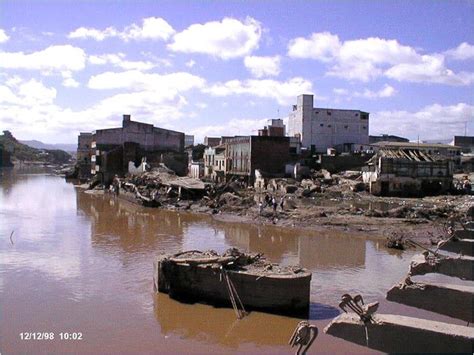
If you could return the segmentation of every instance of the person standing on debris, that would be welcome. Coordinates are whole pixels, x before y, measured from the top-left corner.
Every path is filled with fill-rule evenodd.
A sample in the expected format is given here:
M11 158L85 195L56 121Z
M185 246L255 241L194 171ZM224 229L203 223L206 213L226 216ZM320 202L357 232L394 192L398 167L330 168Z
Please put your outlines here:
M112 184L113 186L113 190L116 196L117 195L119 194L120 182L120 181L117 174L114 177Z
M282 196L280 200L280 203L279 204L282 211L284 210L284 202L285 196Z
M271 198L269 194L267 193L265 196L264 201L265 199L265 207L269 205L271 201Z
M464 191L464 193L469 194L470 194L471 190L471 185L468 175L464 176L464 179L462 187Z
M274 196L272 199L272 204L274 212L276 212L277 206L276 198Z
M263 211L263 206L262 202L259 202L259 215L262 215Z

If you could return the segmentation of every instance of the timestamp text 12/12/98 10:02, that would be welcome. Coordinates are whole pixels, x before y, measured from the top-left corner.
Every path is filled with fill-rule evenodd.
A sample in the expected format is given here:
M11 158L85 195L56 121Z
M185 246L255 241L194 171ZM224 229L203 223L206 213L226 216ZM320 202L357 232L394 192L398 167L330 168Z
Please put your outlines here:
M83 340L83 332L60 332L57 334L53 332L23 332L19 335L21 340L53 340L57 339L62 340Z

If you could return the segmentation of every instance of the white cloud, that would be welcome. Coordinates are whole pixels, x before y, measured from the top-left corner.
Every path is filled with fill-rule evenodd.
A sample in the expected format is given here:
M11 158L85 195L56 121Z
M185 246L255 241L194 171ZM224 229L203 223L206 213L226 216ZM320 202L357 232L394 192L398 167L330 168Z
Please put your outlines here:
M203 141L204 136L219 136L226 135L230 136L235 135L256 135L258 130L263 128L267 124L268 120L267 118L261 119L237 119L235 118L221 124L219 125L208 125L195 128L190 130L189 133L195 136L195 141Z
M465 42L463 42L457 47L444 52L447 57L457 60L465 60L474 58L474 46L469 44Z
M249 69L252 74L258 78L266 76L276 76L281 72L280 65L281 60L280 56L266 57L251 56L247 56L244 60L244 64L247 69Z
M455 73L445 66L443 54L422 55L412 47L400 44L397 40L372 37L364 39L341 41L338 36L327 32L314 33L308 38L299 37L290 41L288 47L288 55L293 58L299 58L314 59L330 65L327 75L338 77L350 80L359 80L365 82L384 76L400 81L434 83L453 85L470 85L473 81L473 73ZM466 59L472 56L473 47L464 43L454 50L445 52L453 57Z
M396 94L397 91L391 86L387 84L385 84L383 88L378 91L375 92L367 89L362 92L360 96L363 97L371 99L374 98L385 98L390 97Z
M185 65L190 68L191 68L197 63L193 60L190 60L186 62Z
M134 24L125 28L125 30L119 36L125 40L144 40L148 39L155 40L162 40L167 41L176 31L162 18L151 17L143 19L141 26Z
M132 70L118 73L114 72L107 72L91 77L88 84L89 88L102 90L107 89L129 89L134 91L147 90L155 91L155 95L159 96L161 95L174 94L178 92L190 90L194 88L200 88L204 86L205 80L200 77L184 72L180 72L162 75L145 73L136 70Z
M118 32L114 27L109 27L104 30L99 30L92 28L80 27L73 31L74 32L69 33L68 38L73 39L84 39L89 38L93 39L97 41L102 41L107 38L114 37L118 36Z
M56 89L52 87L47 87L42 83L33 79L28 81L15 77L6 81L8 85L0 85L0 104L1 120L4 127L10 130L18 137L33 137L54 143L63 140L76 141L78 131L90 131L98 128L118 126L121 124L121 117L123 113L130 113L135 119L159 125L164 125L184 116L183 109L188 105L186 100L181 94L181 88L176 86L170 90L162 87L160 91L148 90L122 93L110 96L92 105L81 110L73 110L59 105L55 102L56 96Z
M8 41L11 38L6 34L5 30L1 29L0 30L0 43L4 43Z
M43 50L26 54L22 52L0 52L0 68L13 69L39 70L45 72L70 71L78 71L84 69L86 60L86 53L80 48L69 45L53 45Z
M334 94L339 97L345 97L349 100L354 97L364 98L369 99L386 98L394 96L397 92L395 88L385 83L384 87L377 91L370 90L366 88L362 91L355 91L353 92L346 89L340 88L333 89Z
M133 24L129 26L125 27L123 31L119 31L113 27L109 27L103 30L92 28L81 27L68 34L68 38L75 39L85 39L90 38L98 41L102 41L108 38L117 37L125 41L136 40L168 40L175 32L173 28L162 18L151 17L147 18L144 18L141 25Z
M264 98L270 98L275 100L281 105L287 105L295 101L295 98L302 93L308 93L312 91L312 86L311 82L300 77L295 77L283 82L268 79L262 80L245 80L247 81L233 80L222 83L218 83L204 89L203 91L215 96L243 95L242 94L257 96Z
M418 63L404 63L398 64L388 69L384 74L388 77L400 81L434 83L453 85L470 85L474 80L474 73L455 73L444 65L444 57L441 55L423 55Z
M262 31L261 24L250 16L243 21L231 18L225 18L221 21L214 21L203 24L193 24L186 29L174 35L172 44L167 45L169 49L176 52L207 54L216 57L227 59L246 56L258 47Z
M346 89L340 88L337 88L333 89L334 94L342 96L349 96L349 91Z
M288 55L292 58L305 58L316 59L324 62L333 60L337 55L341 47L341 43L337 35L334 35L328 32L324 32L320 33L313 33L309 39L301 37L290 40L288 48Z
M18 76L15 80L7 81L7 86L0 86L0 103L6 103L24 106L38 106L50 104L53 102L57 94L56 88L47 88L42 82L32 79L28 81L18 80Z
M157 66L157 65L149 61L131 61L125 60L125 54L121 53L115 54L92 55L88 57L89 63L96 65L103 65L110 64L116 67L126 70L137 70L144 71L152 69Z
M405 136L413 139L420 135L420 139L424 139L428 138L435 139L451 138L455 135L463 134L466 121L472 123L472 117L474 117L474 106L466 103L457 103L459 104L445 106L437 104L427 106L417 112L401 111L385 111L372 113L370 118L371 122L371 134L376 134L387 133Z
M63 86L71 88L76 88L80 86L80 83L74 79L72 78L65 78L62 83Z

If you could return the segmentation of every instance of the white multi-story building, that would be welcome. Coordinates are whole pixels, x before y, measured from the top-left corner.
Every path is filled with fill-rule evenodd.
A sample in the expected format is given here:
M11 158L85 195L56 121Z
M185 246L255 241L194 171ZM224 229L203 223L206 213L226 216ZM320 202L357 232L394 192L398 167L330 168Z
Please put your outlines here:
M358 110L353 110L322 108L313 108L313 95L299 95L297 98L297 105L293 105L293 111L289 114L288 133L290 137L295 136L299 137L301 141L302 147L312 149L316 152L326 152L328 148L335 148L338 152L358 150L360 146L369 144L369 113Z

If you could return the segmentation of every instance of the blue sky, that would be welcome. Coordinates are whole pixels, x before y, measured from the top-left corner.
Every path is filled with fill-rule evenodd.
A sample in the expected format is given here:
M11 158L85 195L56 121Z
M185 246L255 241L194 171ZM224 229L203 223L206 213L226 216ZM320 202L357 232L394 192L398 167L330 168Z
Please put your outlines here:
M316 107L351 108L370 112L370 134L388 133L405 136L411 139L442 139L466 133L474 135L474 1L151 1L0 1L0 129L10 129L19 139L37 139L52 143L74 143L79 132L120 125L122 113L130 113L134 119L196 135L198 142L206 135L254 134L270 118L286 118L299 93L314 93Z

